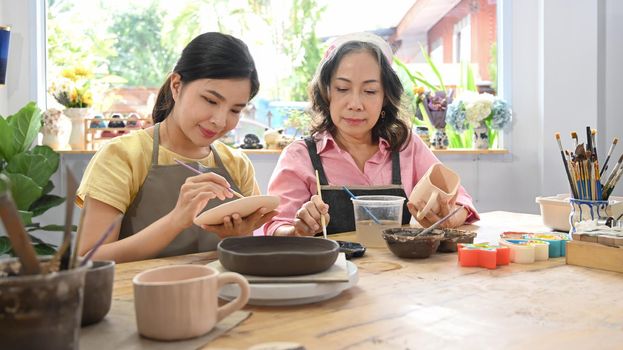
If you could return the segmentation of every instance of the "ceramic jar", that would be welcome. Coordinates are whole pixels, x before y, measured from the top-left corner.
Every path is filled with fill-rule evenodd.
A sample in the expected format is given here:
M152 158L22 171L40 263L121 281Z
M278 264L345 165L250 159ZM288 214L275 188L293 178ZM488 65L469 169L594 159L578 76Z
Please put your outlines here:
M474 149L488 149L489 145L488 128L484 123L480 123L473 128L474 132L472 141L472 145Z
M50 109L43 113L43 124L41 130L43 136L42 143L50 147L55 150L66 150L70 149L69 142L72 126L70 119L63 115L61 111L54 109Z
M72 127L70 136L69 141L72 150L81 150L85 149L85 123L84 121L89 112L89 108L68 108L64 110L64 114L71 120Z
M447 149L449 145L449 142L445 129L435 129L435 130L431 144L434 149L441 150Z
M428 127L424 126L417 126L415 130L416 135L418 135L423 142L429 147L431 146L431 141Z

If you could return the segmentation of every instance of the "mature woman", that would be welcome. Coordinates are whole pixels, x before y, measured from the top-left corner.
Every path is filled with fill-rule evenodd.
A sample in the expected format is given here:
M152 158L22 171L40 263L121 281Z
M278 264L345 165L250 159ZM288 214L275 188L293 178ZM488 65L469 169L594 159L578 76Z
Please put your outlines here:
M327 229L330 234L355 230L351 198L341 189L344 185L357 195L376 194L406 196L426 171L439 160L418 137L412 137L406 123L399 118L400 100L403 90L401 83L391 66L392 54L390 46L380 37L365 32L341 37L330 47L318 68L310 87L311 108L317 119L310 138L294 142L283 151L269 184L268 193L282 197L277 215L265 225L265 235L315 235L322 230L320 218L323 214L329 223ZM456 197L439 203L438 210L423 212L419 221L426 228L459 205L466 207L444 223L444 227L455 227L478 219L478 215L472 204L471 198L461 186ZM427 198L407 204L402 223L408 223L412 215L416 216L424 208ZM317 194L315 171L319 173L323 201Z
M275 214L263 208L245 218L237 214L225 217L223 225L199 227L193 224L193 220L202 210L216 206L233 198L230 188L247 196L259 194L259 189L250 160L241 152L228 147L216 140L237 126L242 110L259 89L258 75L252 58L245 43L231 36L217 33L205 33L192 40L184 49L172 73L160 89L153 111L153 127L113 139L98 151L87 167L76 200L79 206L88 198L84 221L84 235L79 248L80 254L85 254L120 213L124 214L121 227L117 228L95 255L96 259L110 259L120 262L214 250L219 240L226 236L248 234L263 224ZM176 163L177 159L199 169L205 173L198 175Z

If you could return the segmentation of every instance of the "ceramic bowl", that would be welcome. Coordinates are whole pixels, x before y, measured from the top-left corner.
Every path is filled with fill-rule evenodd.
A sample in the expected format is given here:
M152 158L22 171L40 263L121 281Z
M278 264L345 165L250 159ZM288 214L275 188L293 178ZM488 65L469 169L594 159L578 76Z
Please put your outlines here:
M335 241L326 239L310 237L274 237L249 236L245 237L232 237L222 240L217 247L219 261L226 269L243 274L262 276L291 276L317 273L326 270L334 264L339 252L339 246Z
M115 261L93 261L91 267L87 272L85 278L85 286L81 325L85 326L97 323L103 319L109 311L111 306L114 277Z
M383 230L383 236L389 249L397 256L403 258L427 258L436 251L439 246L441 239L445 236L441 230L434 230L429 234L422 236L416 236L424 229L420 228L412 228L406 227L404 228L394 228Z
M441 241L437 250L439 252L457 252L457 243L473 243L476 233L472 232L455 229L439 229L437 230L433 230L433 232L440 231L444 233L444 237Z

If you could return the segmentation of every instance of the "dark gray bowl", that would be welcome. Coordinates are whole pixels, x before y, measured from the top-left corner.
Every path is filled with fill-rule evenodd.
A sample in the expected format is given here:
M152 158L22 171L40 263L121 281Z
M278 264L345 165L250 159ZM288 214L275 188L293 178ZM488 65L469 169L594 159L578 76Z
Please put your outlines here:
M226 269L243 274L262 276L290 276L312 274L326 270L334 264L338 256L339 246L334 240L310 237L259 237L248 236L250 237L232 237L222 240L217 247L219 261Z
M111 306L114 277L115 261L92 261L92 266L86 273L81 325L85 326L97 323L103 319L109 311Z
M476 233L472 232L455 229L439 229L444 233L444 237L441 241L439 246L437 250L439 252L457 252L457 243L473 243Z
M444 236L443 231L435 229L429 234L422 236L416 235L423 230L422 228L412 228L406 227L404 228L393 228L383 230L383 237L385 240L389 249L397 256L403 258L427 258L436 251L439 246L441 240Z

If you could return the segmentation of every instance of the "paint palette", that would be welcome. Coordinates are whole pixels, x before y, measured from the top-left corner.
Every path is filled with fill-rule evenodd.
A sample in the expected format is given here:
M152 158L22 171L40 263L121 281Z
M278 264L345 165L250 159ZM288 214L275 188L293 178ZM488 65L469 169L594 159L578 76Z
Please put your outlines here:
M490 269L496 269L498 266L510 264L510 249L506 246L501 246L491 245L487 243L479 243L477 244L458 244L458 258L459 264L463 267L482 267Z

